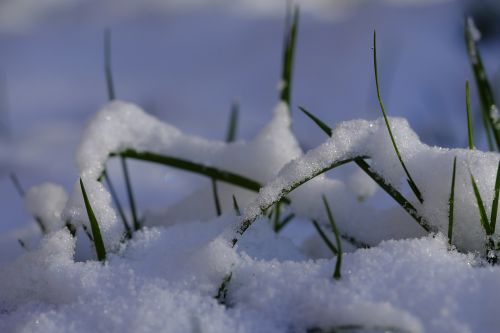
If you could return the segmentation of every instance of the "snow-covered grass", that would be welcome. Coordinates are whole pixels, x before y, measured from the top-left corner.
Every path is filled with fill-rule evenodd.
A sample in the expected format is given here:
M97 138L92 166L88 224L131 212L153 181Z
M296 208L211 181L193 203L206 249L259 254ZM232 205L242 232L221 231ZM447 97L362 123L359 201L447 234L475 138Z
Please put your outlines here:
M354 332L492 332L499 326L496 310L500 304L500 268L496 265L499 237L496 225L500 187L499 153L474 150L468 86L465 107L468 114L469 149L434 148L422 143L405 119L387 117L379 84L374 35L374 63L376 88L383 117L375 120L350 120L331 127L303 107L302 109L329 137L317 147L303 153L293 133L290 106L294 55L299 15L296 9L285 29L283 61L279 98L271 120L252 141L235 140L237 111L232 111L226 141L207 140L187 133L146 113L137 105L115 99L111 73L109 33L106 38L106 73L110 100L88 123L76 155L79 177L69 195L62 187L48 183L23 191L17 178L13 178L31 214L38 220L44 234L38 248L25 247L25 253L0 269L0 330L34 332L158 332ZM207 177L200 190L161 211L136 210L132 182L126 164L133 159L180 169ZM500 129L494 101L476 44L478 35L470 19L466 21L466 41L483 109L484 123L492 145L500 146ZM120 158L130 207L127 212L112 188L107 163L110 158ZM362 172L353 174L349 180L336 179L326 172L349 163L356 164ZM370 201L380 187L396 202L385 209Z

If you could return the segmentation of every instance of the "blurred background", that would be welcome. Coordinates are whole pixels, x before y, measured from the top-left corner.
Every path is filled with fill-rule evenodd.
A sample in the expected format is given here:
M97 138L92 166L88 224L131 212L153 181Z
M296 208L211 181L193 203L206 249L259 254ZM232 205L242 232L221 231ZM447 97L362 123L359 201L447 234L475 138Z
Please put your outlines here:
M103 30L109 27L112 32L113 70L117 97L140 105L147 111L187 132L212 139L224 139L231 103L237 100L241 106L238 139L251 139L270 118L272 110L277 101L286 0L0 0L0 209L2 213L0 232L14 239L19 236L14 229L22 225L33 224L9 179L9 173L15 172L25 188L47 181L55 182L70 190L77 176L73 155L86 122L107 100L103 66ZM373 30L377 30L381 89L388 113L392 116L406 117L425 143L447 147L465 147L467 142L464 83L468 78L472 85L472 105L478 116L478 102L463 39L464 14L473 15L482 34L480 45L486 67L495 87L499 87L500 5L499 1L419 0L296 0L301 9L292 98L295 133L304 149L312 148L324 140L323 134L297 110L297 105L303 105L331 125L343 120L358 118L374 119L380 116L375 90L371 47ZM169 194L145 195L145 188L165 187L177 195L190 192L196 187L186 174L160 168L146 175L133 175L140 202L169 202ZM121 187L119 169L111 165L111 174L116 171L115 182ZM484 149L484 138L478 125L476 139Z

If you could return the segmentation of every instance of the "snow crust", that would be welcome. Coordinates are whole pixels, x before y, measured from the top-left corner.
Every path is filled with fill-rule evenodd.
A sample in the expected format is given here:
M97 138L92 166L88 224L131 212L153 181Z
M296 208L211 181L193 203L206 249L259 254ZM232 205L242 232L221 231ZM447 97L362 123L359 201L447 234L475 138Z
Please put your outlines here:
M390 118L391 127L404 160L424 198L423 205L418 202L405 183L406 176L395 154L383 119L347 121L335 126L332 137L319 146L303 154L291 130L291 120L285 103L276 106L272 120L253 140L227 144L190 135L149 115L133 104L116 101L104 106L88 124L75 159L103 234L108 257L105 264L95 261L92 247L80 228L75 239L64 226L67 220L78 227L88 222L78 181L69 197L57 184L43 184L27 191L26 204L30 213L45 220L50 230L35 249L30 249L0 268L0 331L7 332L301 332L315 328L326 330L351 324L372 331L396 330L412 332L492 332L500 325L496 310L500 304L496 291L500 290L500 267L484 265L478 254L483 254L485 240L470 180L470 172L475 178L489 214L499 155L472 150L431 147L422 143L404 119ZM220 182L219 191L224 214L216 218L210 188L205 186L175 205L146 214L147 225L126 242L108 191L98 180L110 155L128 149L158 153L209 165L250 177L266 185L257 194ZM267 217L262 216L261 208L279 199L284 191L328 168L332 163L364 155L373 169L406 196L438 233L429 235L396 204L385 209L370 204L370 198L380 192L370 178L356 172L347 180L321 174L289 194L290 205L283 207L284 213L294 213L296 217L291 223L299 226L297 235L274 232ZM311 217L327 224L322 198L323 193L328 198L341 234L372 246L362 250L345 241L341 280L333 280L332 275L337 258L326 252L318 235L306 232ZM452 165L455 156L457 160L454 243L461 252L449 247L446 237ZM234 248L230 242L232 234L242 220L256 218L254 222ZM223 280L230 273L225 305L215 298ZM232 194L237 197L245 216L237 216L232 207Z

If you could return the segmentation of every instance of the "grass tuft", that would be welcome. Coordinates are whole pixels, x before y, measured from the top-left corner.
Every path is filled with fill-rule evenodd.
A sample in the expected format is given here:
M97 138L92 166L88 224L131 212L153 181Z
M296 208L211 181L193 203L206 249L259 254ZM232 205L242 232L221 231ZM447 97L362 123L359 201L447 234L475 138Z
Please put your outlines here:
M85 205L88 217L91 225L92 237L96 251L97 257L99 261L104 262L106 259L106 252L99 225L92 208L87 195L82 179L80 177L80 185Z
M377 57L376 40L376 31L374 31L373 38L373 55L375 78L376 88L377 92L377 96L386 126L388 130L391 141L397 156L407 176L407 181L410 187L421 204L423 202L423 198L421 193L410 174L403 160L394 137L385 109L381 96L378 75Z

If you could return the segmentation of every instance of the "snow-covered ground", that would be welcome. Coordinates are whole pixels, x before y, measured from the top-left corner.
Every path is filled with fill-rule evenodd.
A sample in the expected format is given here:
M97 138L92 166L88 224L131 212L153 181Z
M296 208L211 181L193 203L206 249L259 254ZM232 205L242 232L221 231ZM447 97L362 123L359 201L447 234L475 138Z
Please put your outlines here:
M281 1L243 1L208 4L203 1L142 2L90 1L6 1L0 4L0 98L0 210L0 332L316 332L496 332L500 269L484 262L485 238L469 173L474 175L489 215L499 154L461 149L467 146L464 80L473 81L462 36L464 2L446 1L402 5L400 1L306 1L302 2L291 109L278 101L284 7ZM123 225L107 188L96 180L106 166L123 203L127 202L119 159L107 156L127 149L168 155L241 174L265 185L259 194L218 181L223 216L216 216L210 179L162 166L128 159L139 213L146 226L123 243ZM277 200L284 192L333 163L357 156L369 156L372 169L406 195L432 233L428 233L352 163L319 176L290 193L282 214L295 213L295 218L278 234L260 211ZM390 116L407 118L390 118L399 148L425 200L421 204L410 191L388 135L376 99L371 50L373 29L377 29L382 94ZM332 278L337 261L311 225L312 218L329 230L322 194L330 204L344 241L340 280ZM95 251L81 226L90 228L78 178L84 182L109 254L104 265L95 260ZM112 27L114 79L119 100L108 104L102 64L102 31L105 26ZM454 156L457 160L454 248L447 246L448 203ZM238 100L241 108L237 142L223 142L232 100ZM495 78L498 47L486 33L481 45L486 66ZM296 109L301 104L332 126L333 136L325 140L325 134ZM23 203L8 177L14 171L27 191ZM224 305L214 297L230 273ZM50 233L43 238L31 216L39 216ZM476 139L479 149L485 146L478 117ZM74 239L64 226L69 220L78 230ZM232 195L241 207L242 217L235 214ZM477 112L478 100L472 88L472 107ZM241 234L247 221L251 227Z

